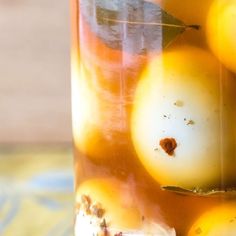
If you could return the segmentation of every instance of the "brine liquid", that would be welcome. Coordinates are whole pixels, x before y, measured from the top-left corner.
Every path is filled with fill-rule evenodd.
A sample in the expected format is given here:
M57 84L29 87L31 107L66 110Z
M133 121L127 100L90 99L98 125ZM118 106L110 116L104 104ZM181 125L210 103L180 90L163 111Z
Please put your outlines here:
M213 1L199 1L195 4L188 1L149 1L133 0L111 1L72 0L72 89L73 125L75 152L76 200L75 236L161 235L209 235L201 225L190 231L195 222L205 213L218 206L236 203L234 190L236 180L235 133L235 82L236 78L232 69L224 65L211 50L208 44L206 24L208 13ZM186 58L181 55L181 50L192 59L192 63L186 62L186 67L182 65L180 60ZM202 163L194 161L199 155L204 155ZM178 83L184 83L183 87L178 88ZM201 69L204 77L198 76ZM178 55L172 61L171 55ZM219 223L211 223L214 228ZM198 103L207 106L202 108ZM224 236L233 235L227 232ZM207 139L202 146L201 141ZM209 78L210 83L204 82ZM185 147L186 139L189 143ZM170 169L168 165L174 165Z

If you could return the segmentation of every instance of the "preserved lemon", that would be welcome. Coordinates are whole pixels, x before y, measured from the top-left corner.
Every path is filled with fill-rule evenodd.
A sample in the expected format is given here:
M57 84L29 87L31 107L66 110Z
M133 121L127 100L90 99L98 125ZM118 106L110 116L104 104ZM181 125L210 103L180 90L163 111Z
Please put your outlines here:
M236 28L235 22L236 16L236 0L225 0L219 1L215 0L211 7L208 15L207 26L207 35L208 43L213 52L222 62L225 66L234 72L236 72L236 40L235 42Z
M235 167L233 167L235 151L235 134L233 130L230 133L230 127L235 125L234 117L235 103L234 94L236 82L231 76L223 67L219 70L220 64L211 54L201 49L189 46L185 46L162 54L154 59L144 72L136 93L132 124L132 132L133 142L138 155L143 165L152 177L162 185L169 186L176 186L193 190L202 190L217 189L221 187L222 183L226 185L231 184L234 179ZM224 108L220 109L221 99L224 101ZM225 73L224 81L220 76ZM223 126L218 126L221 121ZM222 143L221 136L225 143ZM223 157L224 163L221 162Z

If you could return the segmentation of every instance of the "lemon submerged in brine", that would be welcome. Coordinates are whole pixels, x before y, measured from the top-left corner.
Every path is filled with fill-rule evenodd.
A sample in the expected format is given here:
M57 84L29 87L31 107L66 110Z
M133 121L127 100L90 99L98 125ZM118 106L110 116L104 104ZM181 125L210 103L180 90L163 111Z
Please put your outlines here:
M210 9L208 14L207 23L207 37L208 43L212 51L227 68L236 73L236 42L235 38L236 32L236 26L235 22L236 16L236 0L223 0L219 1L215 0Z
M207 191L224 187L231 186L234 181L235 167L231 164L235 162L235 133L232 131L234 126L234 114L235 104L234 93L236 86L236 82L220 63L209 53L201 49L189 46L185 46L174 50L165 52L153 60L147 67L143 74L136 93L132 121L132 134L133 142L139 158L145 168L154 179L162 185L167 186L176 186L192 190L199 189L203 191Z
M132 187L128 184L124 183L112 178L93 178L82 183L79 187L76 194L76 200L78 211L76 217L75 228L75 232L82 236L95 235L141 235L176 236L174 229L168 227L165 223L161 222L157 219L143 215L142 209L138 206L137 196L131 191ZM145 206L149 208L149 205Z
M214 208L208 211L201 216L200 217L193 225L189 231L188 236L235 236L236 234L236 202L231 202L233 203L224 204L220 206Z

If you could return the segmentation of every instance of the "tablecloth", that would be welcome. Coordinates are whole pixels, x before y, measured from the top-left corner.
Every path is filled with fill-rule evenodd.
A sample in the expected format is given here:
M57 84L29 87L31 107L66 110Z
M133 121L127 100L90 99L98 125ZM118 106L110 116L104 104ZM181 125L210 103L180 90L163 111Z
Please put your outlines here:
M25 147L8 145L0 148L0 235L7 236L68 236L73 235L73 161L71 148L67 145L47 146L38 145Z

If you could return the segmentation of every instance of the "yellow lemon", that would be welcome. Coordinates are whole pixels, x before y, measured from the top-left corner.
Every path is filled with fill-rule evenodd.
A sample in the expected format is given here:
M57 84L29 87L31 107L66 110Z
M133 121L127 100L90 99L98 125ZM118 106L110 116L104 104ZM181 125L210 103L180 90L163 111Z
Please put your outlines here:
M209 12L208 16L207 25L207 37L209 45L213 52L222 62L226 67L236 73L236 39L235 41L236 29L235 21L236 17L236 0L222 0L218 1L216 0L212 5Z
M134 201L128 193L128 189L118 181L111 179L91 179L81 184L77 192L76 199L76 203L81 203L82 196L85 196L91 200L89 200L91 205L90 208L92 209L93 204L98 204L104 213L97 217L102 219L101 220L105 219L108 226L109 225L113 228L120 228L133 229L140 228L141 224L141 216L139 211L135 205Z
M231 202L233 203L224 204L220 206L214 208L202 215L193 225L189 231L188 236L235 236L236 234L236 202Z
M127 132L127 118L128 108L116 100L112 101L107 101L103 99L96 93L95 89L91 88L89 81L94 75L92 70L91 70L81 61L79 65L74 65L72 76L72 118L74 142L77 149L86 157L96 162L100 162L109 159L116 159L118 151L122 157L129 152L127 145L128 141Z
M134 192L132 192L132 186L126 183L124 183L112 178L95 178L83 182L79 187L76 194L76 201L78 208L75 225L75 235L81 236L96 235L141 235L176 236L175 231L162 223L160 224L155 221L158 219L147 219L146 215L142 215L142 210L139 204L136 196Z
M208 190L214 188L218 188L222 185L231 185L235 178L235 159L235 133L233 129L235 122L235 101L236 81L221 65L214 56L204 50L189 46L185 46L171 51L168 51L155 58L145 70L139 83L135 97L132 119L132 137L135 149L142 164L153 178L162 185L175 186L195 190Z

